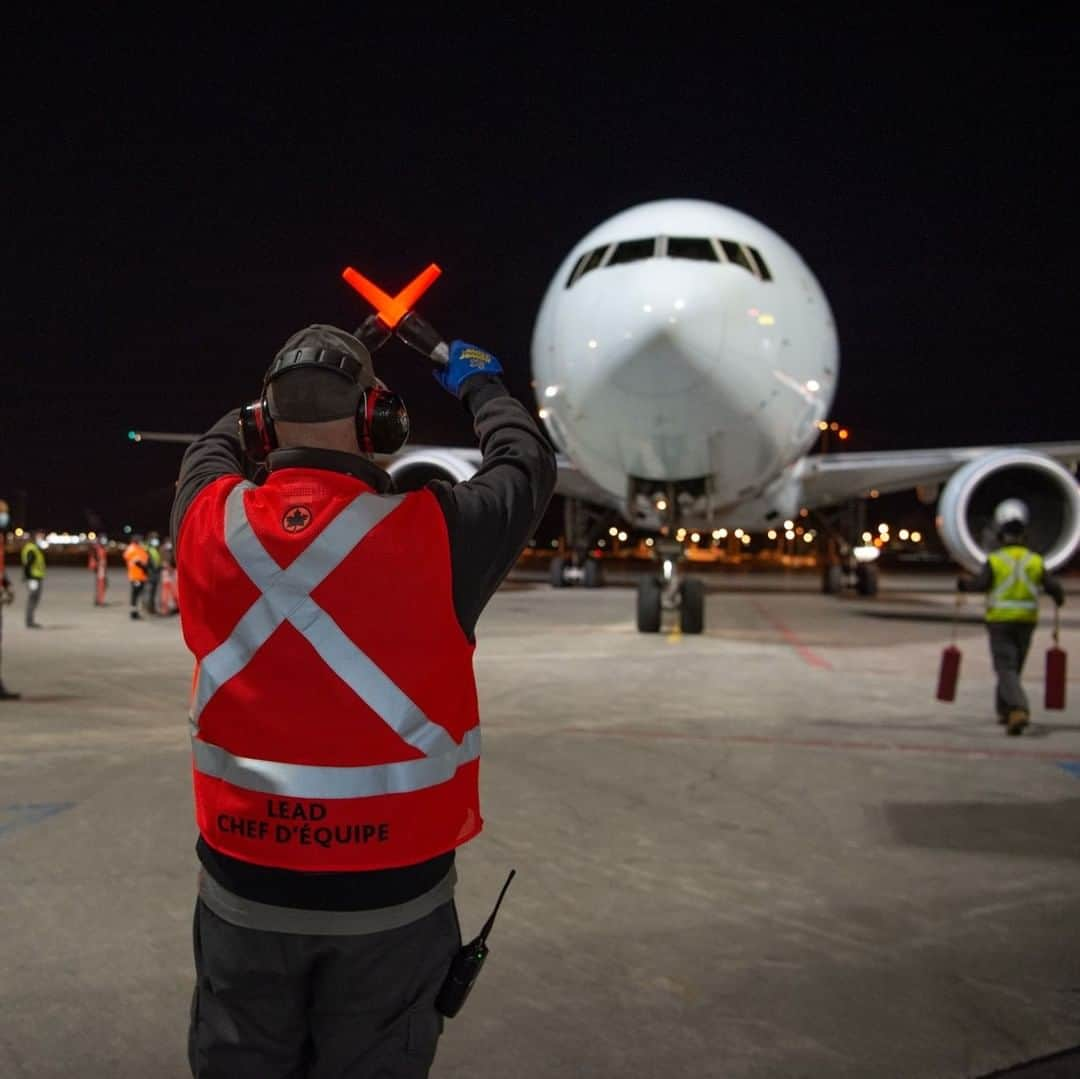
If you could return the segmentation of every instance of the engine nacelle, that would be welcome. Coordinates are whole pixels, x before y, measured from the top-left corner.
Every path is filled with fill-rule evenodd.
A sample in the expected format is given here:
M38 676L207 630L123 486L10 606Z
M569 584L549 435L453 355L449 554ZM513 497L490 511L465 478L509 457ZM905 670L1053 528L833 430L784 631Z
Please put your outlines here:
M994 509L1007 498L1019 498L1027 505L1031 516L1027 529L1028 545L1043 555L1048 570L1059 568L1067 562L1080 544L1080 489L1074 476L1061 464L1035 451L1020 449L1004 449L991 452L966 464L949 478L938 505L937 528L950 555L965 569L975 573L985 561L987 553L1000 546L993 520Z
M434 478L456 483L468 480L476 471L480 462L480 451L475 451L476 462L470 459L472 453L454 452L436 448L420 448L400 454L385 466L388 473L393 477L396 489L403 492L417 490Z

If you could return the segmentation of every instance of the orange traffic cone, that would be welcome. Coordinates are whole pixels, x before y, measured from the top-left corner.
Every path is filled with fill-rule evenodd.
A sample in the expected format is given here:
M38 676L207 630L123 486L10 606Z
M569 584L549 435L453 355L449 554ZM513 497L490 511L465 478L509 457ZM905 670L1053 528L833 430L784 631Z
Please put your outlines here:
M1046 654L1044 706L1049 710L1061 710L1065 708L1066 693L1067 653L1059 647L1059 629L1060 619L1059 610L1055 605L1053 636L1053 644Z

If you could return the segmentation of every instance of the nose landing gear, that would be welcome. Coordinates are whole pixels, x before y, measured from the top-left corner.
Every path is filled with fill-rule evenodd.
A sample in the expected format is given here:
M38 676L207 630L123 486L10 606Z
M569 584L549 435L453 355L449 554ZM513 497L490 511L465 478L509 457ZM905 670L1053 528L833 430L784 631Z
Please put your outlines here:
M637 589L637 629L643 633L656 633L660 631L664 612L674 613L680 629L685 634L700 634L704 627L704 583L698 579L683 576L679 571L682 553L682 546L662 538L656 545L657 557L662 569L659 576L651 574L639 579Z

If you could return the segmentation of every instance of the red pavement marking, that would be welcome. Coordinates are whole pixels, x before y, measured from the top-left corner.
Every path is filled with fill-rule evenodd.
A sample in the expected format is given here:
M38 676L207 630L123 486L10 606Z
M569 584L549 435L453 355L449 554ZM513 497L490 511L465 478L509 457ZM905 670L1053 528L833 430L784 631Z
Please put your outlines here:
M785 623L776 618L762 603L752 599L751 604L761 617L772 626L808 665L826 670L833 670L832 665L826 660L804 644L797 634Z
M1080 762L1080 754L1036 750L983 748L956 746L821 739L804 739L784 736L704 734L633 728L595 728L569 727L562 729L564 733L592 736L607 736L696 741L715 741L739 744L786 746L800 748L815 748L893 752L978 758L1046 760L1057 762Z

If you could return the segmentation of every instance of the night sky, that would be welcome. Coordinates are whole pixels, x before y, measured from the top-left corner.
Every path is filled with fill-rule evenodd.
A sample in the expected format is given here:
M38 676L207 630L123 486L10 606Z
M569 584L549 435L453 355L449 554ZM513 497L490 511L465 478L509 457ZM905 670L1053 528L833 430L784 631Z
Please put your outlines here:
M317 320L355 328L367 310L339 278L348 263L395 290L433 259L445 270L420 309L448 337L465 337L501 355L512 391L532 406L528 351L535 312L552 273L573 243L603 219L642 200L688 196L726 203L764 221L798 250L821 281L835 313L842 352L836 417L853 428L852 450L1076 438L1076 174L1067 167L1079 116L1074 29L1026 16L917 14L859 22L694 19L664 4L639 21L579 5L499 20L398 17L393 7L353 5L367 17L243 17L221 6L203 20L149 12L137 22L57 14L5 16L3 364L0 368L0 492L15 504L16 523L66 528L164 527L181 448L128 442L127 429L197 431L256 394L265 366L292 331ZM379 373L408 399L416 441L469 442L469 422L412 353L395 343L379 354Z

